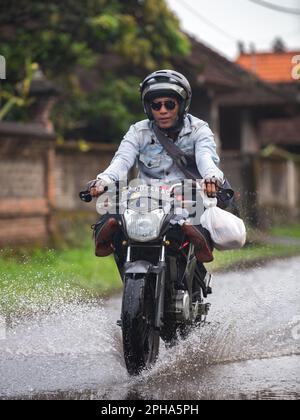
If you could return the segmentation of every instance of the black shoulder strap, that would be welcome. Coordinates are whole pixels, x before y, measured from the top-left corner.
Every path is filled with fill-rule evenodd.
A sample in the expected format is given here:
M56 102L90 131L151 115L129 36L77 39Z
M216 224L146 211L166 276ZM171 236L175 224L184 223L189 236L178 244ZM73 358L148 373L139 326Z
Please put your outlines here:
M159 129L155 123L153 123L153 129L156 136L159 141L164 148L172 158L175 163L182 172L183 172L187 179L198 180L203 179L198 169L195 156L190 156L185 154L179 147L175 145L173 141ZM235 193L227 179L225 179L224 185L217 195L218 199L218 206L225 209L230 205L230 203L233 199Z
M175 145L173 141L158 128L156 124L153 124L153 129L156 136L159 141L164 148L167 152L172 158L175 163L188 179L198 180L203 178L200 174L196 164L196 160L194 156L190 156L185 154L179 147Z

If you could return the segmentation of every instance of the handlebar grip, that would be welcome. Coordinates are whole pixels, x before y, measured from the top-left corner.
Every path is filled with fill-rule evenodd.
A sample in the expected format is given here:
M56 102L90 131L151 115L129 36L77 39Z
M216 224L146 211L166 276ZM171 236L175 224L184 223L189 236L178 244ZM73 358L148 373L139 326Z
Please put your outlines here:
M79 195L80 199L84 202L89 203L91 202L93 198L89 191L83 191L79 193Z

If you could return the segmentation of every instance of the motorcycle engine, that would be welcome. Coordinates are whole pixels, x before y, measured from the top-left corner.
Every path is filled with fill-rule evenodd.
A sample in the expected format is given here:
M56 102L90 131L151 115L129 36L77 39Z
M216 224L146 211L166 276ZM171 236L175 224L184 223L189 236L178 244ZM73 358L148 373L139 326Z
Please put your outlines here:
M185 322L189 320L190 318L190 300L189 293L186 291L182 290L178 290L175 297L175 315L176 321L181 322Z

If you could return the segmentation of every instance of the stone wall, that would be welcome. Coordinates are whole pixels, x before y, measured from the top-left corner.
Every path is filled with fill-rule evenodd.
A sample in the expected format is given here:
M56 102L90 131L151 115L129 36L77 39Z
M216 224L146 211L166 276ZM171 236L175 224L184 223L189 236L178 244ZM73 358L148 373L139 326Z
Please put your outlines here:
M95 213L95 204L86 204L81 202L78 197L79 193L85 186L86 182L94 178L109 165L117 148L117 145L85 145L84 152L78 142L71 142L61 145L56 145L56 137L50 134L37 124L0 123L0 247L38 243L45 243L55 231L59 221L57 215L60 211L64 211L64 218L68 217L67 212L86 212Z
M8 123L1 123L0 128L0 247L12 244L24 244L32 241L45 242L51 232L51 182L50 163L54 145L54 138L38 126Z
M82 152L76 142L72 142L67 144L56 147L55 168L56 193L55 197L56 205L56 209L61 210L73 211L80 210L94 209L94 204L88 205L80 201L78 197L79 193L85 186L88 181L93 179L108 167L117 149L117 145L94 144L89 146L85 152Z
M62 213L62 220L69 220L71 214L86 213L89 221L94 218L95 203L87 204L81 202L78 197L79 192L84 188L87 181L95 178L97 174L106 169L110 163L118 145L95 144L89 145L73 142L57 145L55 136L36 124L0 123L0 247L45 242L50 238L61 221L57 214ZM284 216L299 215L300 201L300 165L290 160L269 157L264 159L249 155L226 151L221 154L221 168L229 179L240 198L239 203L243 211L243 216L255 223L266 214L270 215L270 210L282 209Z

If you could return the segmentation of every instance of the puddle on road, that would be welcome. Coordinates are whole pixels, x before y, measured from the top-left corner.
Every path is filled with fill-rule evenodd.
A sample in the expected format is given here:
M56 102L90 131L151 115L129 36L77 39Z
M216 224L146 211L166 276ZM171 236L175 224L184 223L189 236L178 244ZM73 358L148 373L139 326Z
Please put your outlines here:
M62 399L169 399L300 399L300 343L298 335L300 286L299 282L300 258L287 261L279 261L262 268L236 273L222 274L215 277L214 294L211 300L212 308L208 324L200 331L194 331L186 341L169 350L162 349L158 363L152 370L134 379L128 377L124 366L120 331L114 322L119 318L120 302L114 299L107 308L97 302L80 302L59 306L50 313L14 322L8 330L6 340L0 340L0 395L5 398Z

